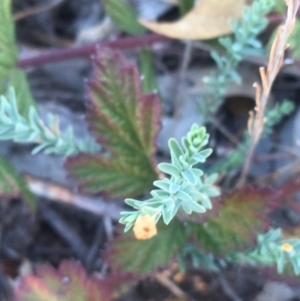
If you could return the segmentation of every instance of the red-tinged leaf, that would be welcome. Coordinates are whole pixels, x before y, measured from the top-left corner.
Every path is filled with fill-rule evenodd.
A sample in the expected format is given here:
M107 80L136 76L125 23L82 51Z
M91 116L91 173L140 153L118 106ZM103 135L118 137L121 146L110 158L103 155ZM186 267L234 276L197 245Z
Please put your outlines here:
M137 70L133 65L126 63L124 57L118 52L99 50L94 61L94 74L89 83L89 97L91 101L87 114L87 120L90 125L90 129L107 154L95 156L85 153L67 161L67 169L78 181L82 191L92 193L103 191L114 197L123 196L135 196L151 188L153 181L158 177L153 162L153 156L156 150L155 144L156 136L160 127L161 104L159 100L155 94L142 94L140 80Z
M270 221L267 216L273 207L279 190L244 188L222 196L216 216L210 218L203 224L189 223L192 230L192 234L195 240L200 244L203 249L216 255L226 255L233 251L242 251L254 247L256 240L257 233L264 232L270 225Z
M186 241L186 233L184 225L179 221L175 219L167 226L162 223L158 223L157 228L157 235L148 240L137 240L131 231L124 233L122 232L118 238L110 243L111 245L105 256L111 267L122 272L131 272L140 276L144 276L150 274L159 267L169 265L172 260L179 249L183 246Z
M34 209L36 205L35 199L29 190L25 181L14 169L6 160L0 157L0 197L3 199L7 199L20 198L24 200L31 209Z
M101 281L92 276L88 276L82 266L74 262L68 261L64 261L60 266L58 270L54 269L53 267L44 265L37 268L37 272L35 276L31 275L24 277L16 290L17 301L103 301L107 301L111 300L113 295L109 286L103 281Z
M275 200L278 205L278 209L286 209L293 214L292 215L288 223L286 221L282 224L277 222L276 227L283 229L284 237L287 238L291 237L292 238L300 237L300 205L298 201L297 195L300 190L300 178L299 178L295 180L290 180L286 182L277 188L278 192L276 195Z

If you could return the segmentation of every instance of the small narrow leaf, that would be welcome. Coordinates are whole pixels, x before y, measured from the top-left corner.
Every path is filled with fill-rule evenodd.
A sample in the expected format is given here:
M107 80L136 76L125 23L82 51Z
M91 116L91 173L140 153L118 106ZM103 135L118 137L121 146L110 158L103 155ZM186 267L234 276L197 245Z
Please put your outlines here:
M108 284L92 276L88 276L82 266L77 263L69 261L64 261L57 270L48 265L38 266L36 275L24 276L16 290L17 301L78 301L107 301L112 299L112 292Z
M138 14L126 1L122 0L104 0L104 7L106 12L117 25L121 29L127 33L134 35L142 34L145 33L145 28L138 23Z
M29 190L25 181L14 169L5 159L0 157L0 197L6 199L18 198L22 198L31 209L35 209L36 205L35 198Z
M170 185L169 181L165 180L156 180L158 181L154 181L153 184L157 187L163 190L168 192L169 191L169 187Z
M30 89L30 88L26 75L22 70L15 68L9 72L9 79L8 86L6 87L10 86L14 87L16 93L16 97L18 109L21 115L27 118L30 107L35 106L36 105Z
M193 171L191 170L186 170L180 173L182 174L182 175L188 183L192 185L196 185L197 181L198 181L197 177Z
M158 131L161 108L160 102L155 94L142 94L140 80L136 68L132 65L126 63L121 53L101 49L97 53L94 63L94 74L89 83L89 95L91 102L87 114L87 118L91 131L103 148L107 151L107 155L93 155L83 154L67 160L67 167L70 173L79 181L79 185L83 191L91 193L105 192L114 197L124 196L128 197L138 195L151 188L153 182L157 177L156 169L152 158L156 150L155 145L155 139Z
M140 276L150 275L156 268L163 266L167 266L180 248L185 244L185 232L184 225L177 220L174 220L167 226L162 223L157 223L157 235L148 240L142 241L135 238L132 231L125 233L120 233L120 236L115 240L111 242L111 247L106 254L106 259L113 268L125 272L132 272Z
M300 23L299 19L296 19L295 21L293 30L289 37L287 42L288 42L289 47L292 51L293 56L294 58L299 59L300 57L300 51L299 47L300 37L299 39L300 31Z
M173 165L169 163L163 163L165 162L158 164L158 169L165 173L175 177L179 176L179 172L178 168L177 168Z
M21 113L27 115L28 110L30 105L34 105L34 101L32 96L30 90L27 79L23 71L15 68L18 52L15 40L15 27L12 14L12 0L1 0L0 3L0 95L5 94L8 90L9 86L13 86L16 90L18 102L18 108Z
M142 78L142 84L143 92L146 93L152 93L156 91L157 91L157 86L154 71L154 57L153 52L149 49L142 49L140 55L140 70Z
M12 8L11 0L2 0L0 3L0 79L6 78L8 70L14 67L17 57L17 49L15 43L15 28L11 12Z

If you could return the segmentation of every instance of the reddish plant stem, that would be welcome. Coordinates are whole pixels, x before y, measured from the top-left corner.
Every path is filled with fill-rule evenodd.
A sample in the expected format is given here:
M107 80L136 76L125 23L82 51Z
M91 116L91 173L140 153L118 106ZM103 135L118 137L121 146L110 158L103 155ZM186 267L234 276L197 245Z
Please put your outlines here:
M170 41L170 39L164 36L156 34L148 34L140 36L121 38L117 39L114 41L107 41L103 42L95 43L88 45L81 46L75 47L68 47L66 48L48 51L28 58L21 59L17 62L17 66L21 68L34 67L42 65L47 63L56 62L63 60L67 60L79 57L87 57L95 53L95 50L99 47L117 49L123 49L121 50L136 48L145 47L150 46L156 43Z

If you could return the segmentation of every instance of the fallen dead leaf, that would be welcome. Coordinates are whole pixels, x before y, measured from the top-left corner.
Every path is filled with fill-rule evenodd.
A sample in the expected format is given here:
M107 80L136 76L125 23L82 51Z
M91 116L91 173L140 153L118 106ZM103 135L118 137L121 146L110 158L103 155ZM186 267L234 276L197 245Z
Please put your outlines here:
M235 20L241 17L243 8L244 0L200 0L191 11L178 21L170 23L171 22L149 22L144 20L140 20L141 24L150 30L155 32L172 38L196 40L198 39L202 40L215 38L232 32L232 29L229 23L229 20Z

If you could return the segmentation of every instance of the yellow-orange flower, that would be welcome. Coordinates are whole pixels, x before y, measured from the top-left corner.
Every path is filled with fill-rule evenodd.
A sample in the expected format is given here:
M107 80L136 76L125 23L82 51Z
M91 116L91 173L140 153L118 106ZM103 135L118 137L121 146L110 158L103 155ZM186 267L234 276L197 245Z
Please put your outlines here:
M285 243L281 246L282 250L283 250L287 252L292 252L294 249L292 245L288 243Z
M135 237L140 240L146 240L151 238L157 234L157 229L155 224L154 217L152 217L148 215L144 215L138 217L134 225L133 230Z

